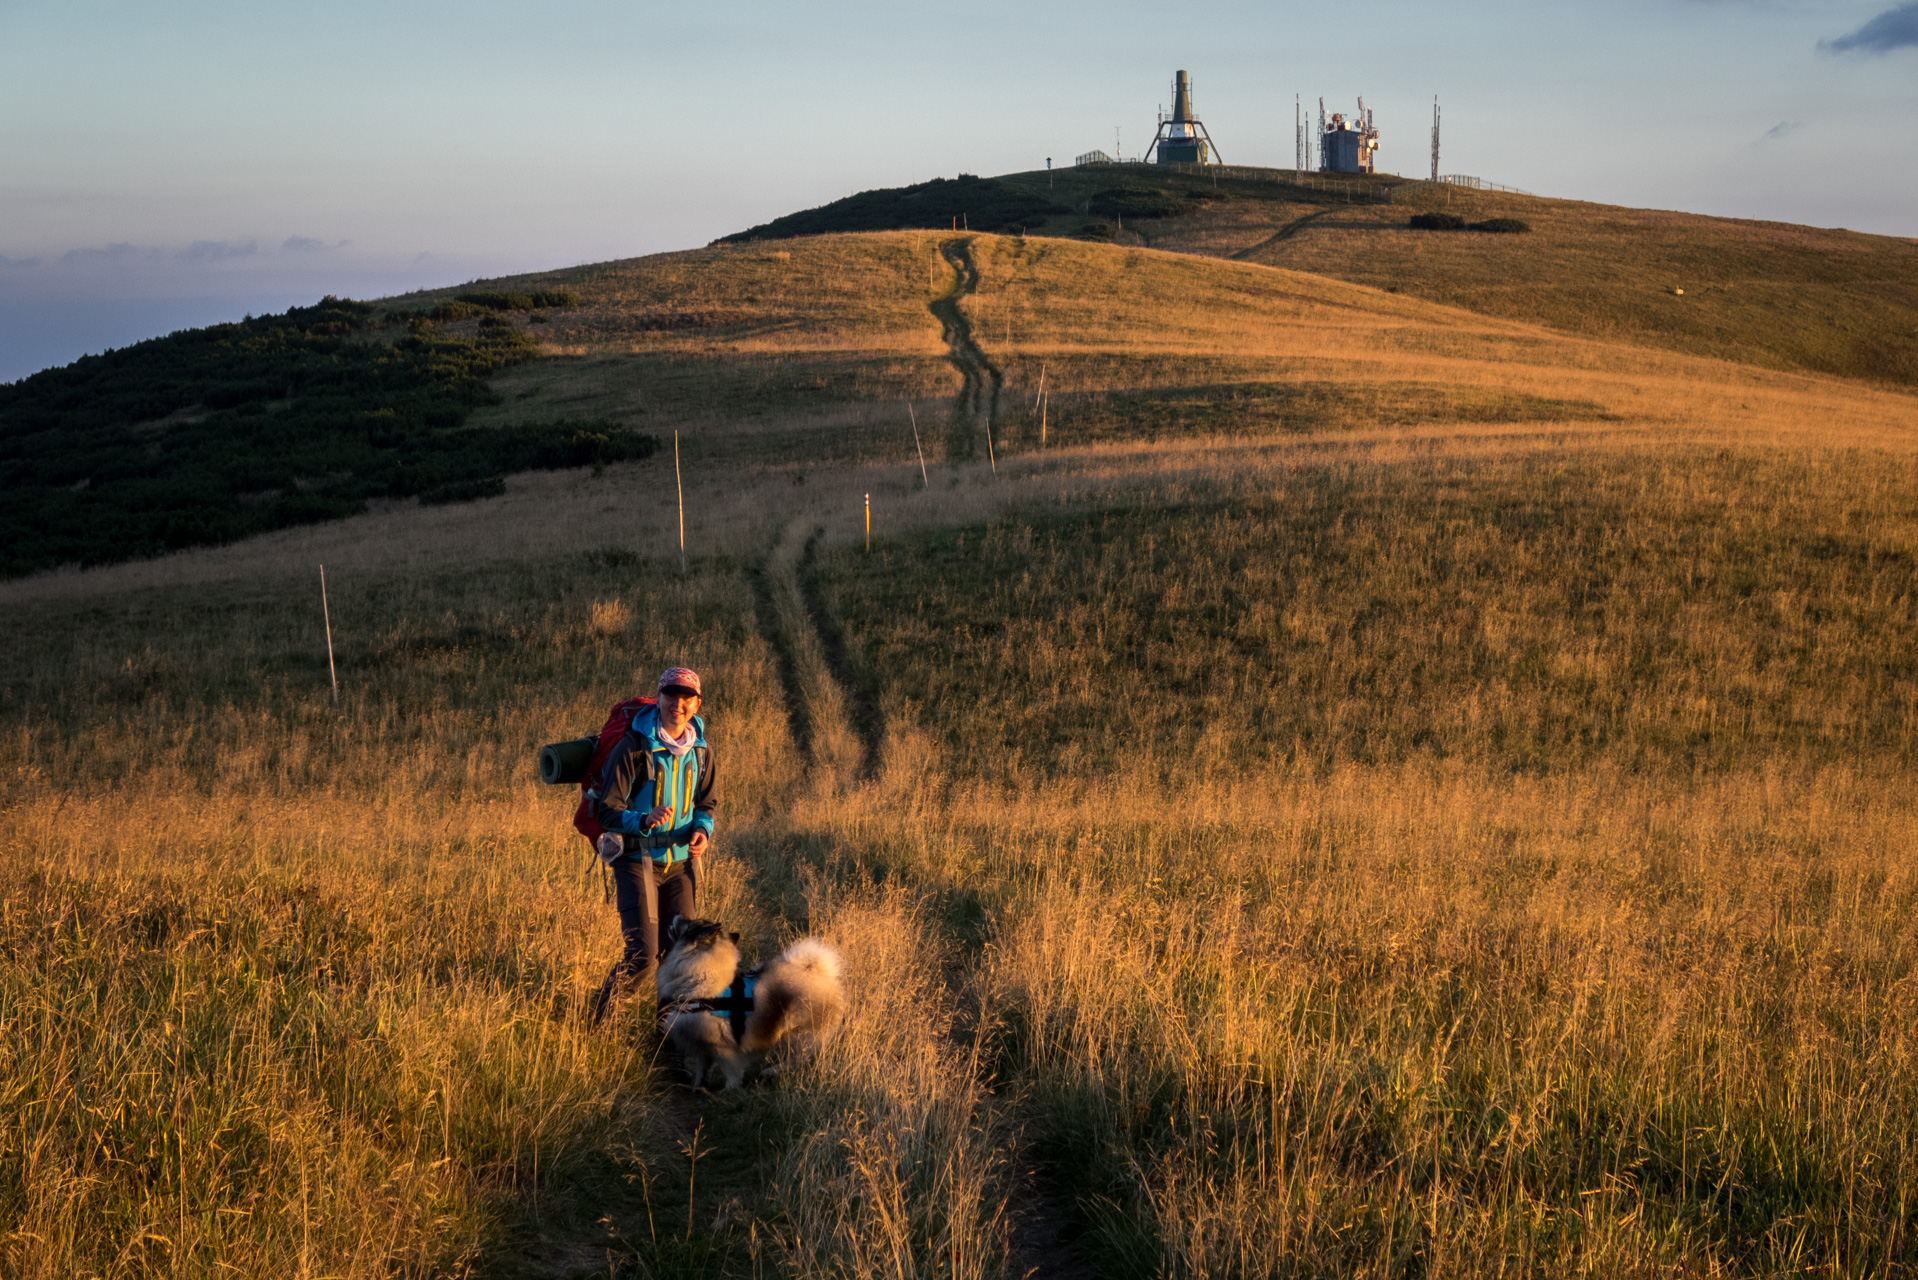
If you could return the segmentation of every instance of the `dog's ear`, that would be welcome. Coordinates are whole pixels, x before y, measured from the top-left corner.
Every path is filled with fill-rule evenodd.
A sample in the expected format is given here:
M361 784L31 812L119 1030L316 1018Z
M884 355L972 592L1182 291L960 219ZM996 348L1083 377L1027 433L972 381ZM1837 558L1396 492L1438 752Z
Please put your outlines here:
M738 932L732 932L728 935L733 944L738 944L741 936Z
M682 931L682 924L684 917L679 914L675 914L668 926L668 937L676 937L680 935Z

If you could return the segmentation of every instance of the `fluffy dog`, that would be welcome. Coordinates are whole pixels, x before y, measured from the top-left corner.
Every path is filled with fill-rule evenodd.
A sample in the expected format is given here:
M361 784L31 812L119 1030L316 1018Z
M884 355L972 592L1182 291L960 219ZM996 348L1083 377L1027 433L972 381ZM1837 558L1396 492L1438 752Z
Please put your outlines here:
M727 934L719 922L676 917L669 928L670 950L657 969L658 1000L664 1034L685 1063L695 1088L702 1088L709 1073L717 1066L728 1090L739 1086L750 1070L784 1041L796 1052L809 1053L837 1026L845 1008L838 952L816 939L800 939L760 970L741 976L736 934ZM734 1025L743 1025L743 1035L735 1036Z

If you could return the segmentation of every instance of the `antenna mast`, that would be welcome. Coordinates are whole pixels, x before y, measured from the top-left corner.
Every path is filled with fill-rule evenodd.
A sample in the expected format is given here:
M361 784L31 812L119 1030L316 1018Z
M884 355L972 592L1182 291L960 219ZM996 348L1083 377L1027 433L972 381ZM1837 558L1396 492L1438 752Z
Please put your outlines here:
M1440 125L1441 121L1438 97L1435 94L1434 105L1433 122L1431 132L1431 179L1436 182L1439 176L1440 154Z

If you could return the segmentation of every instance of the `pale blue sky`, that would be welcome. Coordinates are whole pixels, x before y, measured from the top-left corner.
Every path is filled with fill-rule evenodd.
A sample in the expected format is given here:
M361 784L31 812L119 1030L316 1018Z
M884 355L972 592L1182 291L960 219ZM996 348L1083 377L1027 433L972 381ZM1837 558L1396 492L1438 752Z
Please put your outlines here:
M358 296L686 246L857 190L946 175L1030 169L1111 143L1118 124L1130 154L1147 140L1174 69L1192 72L1198 109L1228 162L1291 164L1294 93L1346 108L1362 92L1382 128L1381 168L1423 174L1432 95L1445 104L1444 168L1550 195L1918 236L1918 3L1638 0L1605 6L1499 0L1469 8L1384 1L1364 6L1118 2L1102 6L759 3L695 6L565 0L539 5L347 1L322 7L236 0L0 0L0 380L165 330L341 293Z

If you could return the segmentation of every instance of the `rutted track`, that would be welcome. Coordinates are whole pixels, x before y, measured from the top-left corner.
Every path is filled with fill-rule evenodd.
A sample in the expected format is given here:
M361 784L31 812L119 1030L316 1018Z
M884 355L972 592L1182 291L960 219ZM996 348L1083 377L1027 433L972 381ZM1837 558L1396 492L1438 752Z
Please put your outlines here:
M942 325L942 335L948 346L948 357L965 382L954 404L948 430L948 457L970 458L976 455L975 431L983 426L991 452L1003 377L973 338L971 327L959 306L960 298L977 290L980 277L971 255L971 239L951 239L940 244L939 252L956 273L954 285L947 293L930 301L929 308Z
M775 656L787 720L795 744L808 763L838 778L842 785L851 786L871 780L877 774L885 736L884 717L873 691L860 681L844 636L825 607L817 579L817 548L824 530L803 514L786 522L770 547L750 571L757 625Z
M1238 251L1229 256L1235 260L1252 260L1254 255L1271 246L1293 237L1312 223L1329 215L1335 210L1327 208L1303 216L1288 223L1271 236L1247 248Z

